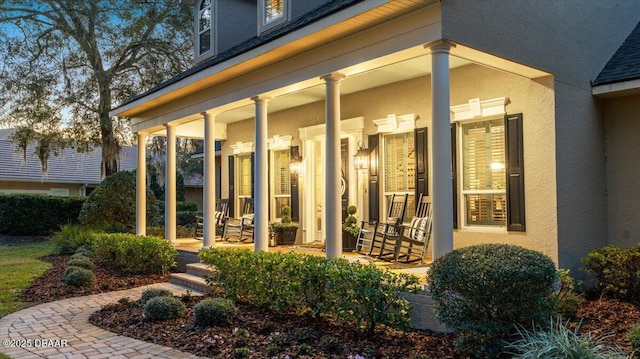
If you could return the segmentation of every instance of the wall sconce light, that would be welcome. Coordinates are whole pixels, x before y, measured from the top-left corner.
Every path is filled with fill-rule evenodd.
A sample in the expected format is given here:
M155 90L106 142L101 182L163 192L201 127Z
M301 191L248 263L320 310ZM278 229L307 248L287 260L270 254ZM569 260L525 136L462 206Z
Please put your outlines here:
M290 166L290 172L294 174L300 174L302 170L302 158L299 154L299 150L298 146L295 146L291 148Z
M369 157L369 152L368 150L364 148L364 145L362 141L359 141L358 145L358 149L355 155L354 156L354 164L356 169L359 170L364 170L368 169Z

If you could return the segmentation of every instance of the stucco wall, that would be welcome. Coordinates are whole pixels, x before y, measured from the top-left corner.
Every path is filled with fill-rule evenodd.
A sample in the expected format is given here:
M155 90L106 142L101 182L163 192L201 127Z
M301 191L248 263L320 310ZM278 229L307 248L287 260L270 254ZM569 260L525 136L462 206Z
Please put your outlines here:
M555 146L553 120L554 97L551 78L534 81L518 76L476 65L469 65L451 70L451 104L455 105L467 103L471 98L489 99L499 97L509 97L512 103L506 107L509 114L523 112L524 122L525 186L526 193L527 233L517 233L504 231L482 232L467 230L456 230L454 241L456 247L485 242L503 242L519 244L544 252L557 261L557 249L555 179ZM427 76L372 89L358 93L342 96L341 100L342 118L346 119L363 116L365 120L364 135L376 133L376 128L372 120L384 118L389 114L403 115L412 113L419 116L417 127L430 127L431 118L430 87L430 78ZM268 136L293 134L293 145L301 145L297 128L324 123L324 101L270 114ZM222 145L222 187L223 197L228 196L228 167L227 156L232 153L230 145L239 141L253 141L253 119L230 124L228 128L228 140ZM344 81L358 81L355 77ZM429 148L429 156L435 155Z
M498 56L535 67L553 74L555 93L555 124L558 218L559 267L576 268L580 266L579 258L585 255L589 249L603 245L607 234L605 182L604 130L597 100L591 96L590 80L594 79L640 18L640 7L634 2L618 0L608 1L510 2L494 0L475 2L460 0L446 0L442 2L443 26L443 37Z
M608 239L611 244L626 247L634 246L640 244L640 187L637 182L640 177L640 117L640 95L623 97L604 100L606 139L607 197Z
M26 191L23 193L35 193L29 191L50 191L53 189L68 189L69 196L81 196L81 185L76 184L60 183L51 183L29 182L0 181L0 193L3 193L3 190L10 190L5 193L21 193L18 191Z
M188 201L196 203L199 211L202 211L203 207L203 188L201 187L186 187L185 190L185 200Z

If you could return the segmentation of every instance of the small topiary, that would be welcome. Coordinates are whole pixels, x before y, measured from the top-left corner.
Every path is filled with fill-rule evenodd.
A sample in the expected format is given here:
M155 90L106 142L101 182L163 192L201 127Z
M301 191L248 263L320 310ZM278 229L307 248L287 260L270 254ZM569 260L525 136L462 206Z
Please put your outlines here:
M434 300L438 318L448 326L459 331L458 348L485 357L495 357L499 355L505 339L515 332L516 325L526 329L537 323L543 323L555 314L554 285L557 279L556 269L552 260L544 254L518 246L502 244L483 244L455 250L437 259L433 263L428 280L429 289Z
M221 298L212 298L208 299L204 299L194 306L194 311L195 323L201 325L209 325L222 326L230 324L235 317L236 313L236 308L232 300Z
M89 257L93 256L93 252L88 245L82 245L76 249L75 254L80 254Z
M84 256L77 256L70 258L70 259L67 263L67 265L80 267L91 270L95 267L95 265L93 261L88 257Z
M151 299L156 297L165 296L173 296L172 292L166 289L156 288L151 288L144 290L141 296L141 304L145 304Z
M172 296L156 296L147 301L143 308L145 317L153 321L160 321L178 318L179 316L183 315L186 310L184 303L178 299Z
M96 279L94 274L91 270L80 267L74 266L69 266L65 271L63 279L65 284L70 285L76 287L90 286Z
M347 209L348 216L346 217L342 228L344 232L346 232L354 236L358 235L360 228L357 224L357 219L355 215L357 211L357 206L350 205Z

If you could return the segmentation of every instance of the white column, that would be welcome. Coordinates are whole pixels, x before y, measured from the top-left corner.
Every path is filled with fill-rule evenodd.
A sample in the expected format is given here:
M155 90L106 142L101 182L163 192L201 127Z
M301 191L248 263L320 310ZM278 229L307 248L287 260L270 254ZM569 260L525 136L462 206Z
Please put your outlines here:
M340 81L346 77L339 73L333 73L322 77L326 84L326 153L325 174L326 178L325 199L325 206L326 226L325 230L326 240L326 255L327 259L342 257L341 201L341 193L340 128L341 113L340 104Z
M137 134L137 146L138 156L137 161L136 198L136 235L141 236L146 235L146 144L147 134L139 132Z
M267 149L267 104L270 98L263 96L258 96L251 98L255 103L255 147L254 170L255 181L254 200L254 247L255 251L268 251L269 233L268 202L268 184Z
M453 202L451 161L450 116L450 91L449 68L449 50L454 45L445 41L441 41L436 43L427 45L431 52L432 62L431 86L432 96L432 128L433 192L432 196L433 210L433 259L437 258L453 250Z
M216 228L215 207L215 200L216 202L215 191L216 186L215 179L215 116L204 112L202 114L204 121L204 197L203 202L204 206L203 211L204 220L203 237L203 244L202 248L207 248L215 245Z
M173 241L176 239L176 185L176 125L172 124L166 124L166 162L165 185L165 239Z

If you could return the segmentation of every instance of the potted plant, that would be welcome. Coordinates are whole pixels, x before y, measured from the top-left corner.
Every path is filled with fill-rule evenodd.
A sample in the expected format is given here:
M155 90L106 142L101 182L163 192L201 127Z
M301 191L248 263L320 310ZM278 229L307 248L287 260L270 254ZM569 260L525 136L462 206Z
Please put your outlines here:
M273 222L271 225L273 231L275 235L275 240L277 245L290 245L295 243L296 236L298 227L292 224L291 215L291 208L285 205L282 209L280 222Z
M354 216L357 211L357 207L352 205L347 207L347 211L348 215L345 220L342 227L343 235L343 251L354 251L356 248L356 242L360 229L357 222L357 218Z

